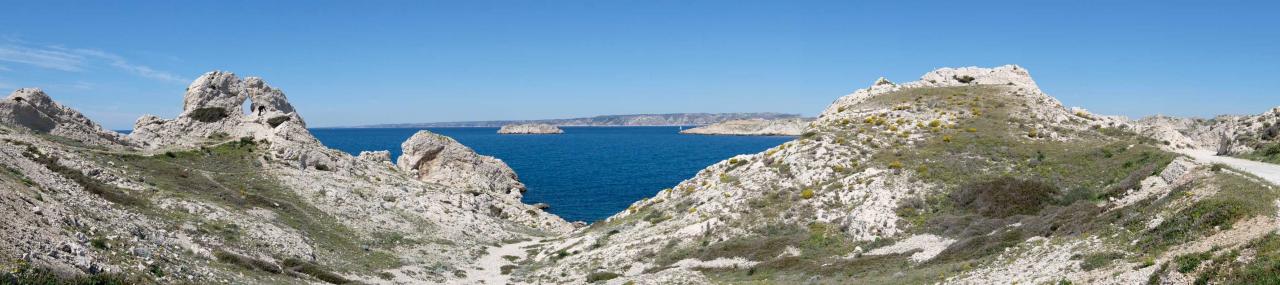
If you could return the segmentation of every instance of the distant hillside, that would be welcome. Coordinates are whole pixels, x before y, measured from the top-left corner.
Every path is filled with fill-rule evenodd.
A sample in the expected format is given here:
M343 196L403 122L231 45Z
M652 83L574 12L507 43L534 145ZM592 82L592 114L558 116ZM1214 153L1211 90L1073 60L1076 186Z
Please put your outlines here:
M410 128L433 127L499 127L510 124L521 124L536 123L560 126L696 126L707 125L731 120L750 119L767 119L798 118L802 116L795 114L769 113L673 113L669 114L643 114L621 115L606 115L582 118L533 120L472 121L454 122L417 123L384 124L357 126L363 128Z

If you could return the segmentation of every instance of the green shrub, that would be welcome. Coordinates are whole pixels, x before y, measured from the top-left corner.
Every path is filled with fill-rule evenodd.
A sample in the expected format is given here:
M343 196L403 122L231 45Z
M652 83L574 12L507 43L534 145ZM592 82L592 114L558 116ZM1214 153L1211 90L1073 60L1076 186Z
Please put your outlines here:
M1208 252L1200 252L1202 253L1197 253L1182 255L1177 257L1172 261L1177 264L1176 270L1181 273L1188 273L1193 271L1200 265L1202 261L1212 258L1212 253Z
M237 254L222 250L215 250L213 253L217 260L226 263L242 267L242 268L267 272L275 274L279 274L283 272L280 267L273 263L266 261Z
M1081 264L1081 269L1087 271L1103 267L1109 264L1114 260L1123 258L1124 254L1119 252L1104 252L1100 253L1095 253L1084 255Z
M277 127L278 126L287 121L291 120L291 118L287 116L279 116L268 119L267 123L273 128Z
M341 276L328 271L317 264L292 258L284 261L282 265L291 271L306 274L326 282L333 284L344 284L351 283L351 281L346 279Z
M212 122L216 122L228 117L229 116L226 110L222 108L216 107L208 107L204 108L200 108L190 111L187 116L197 121L209 123Z
M586 278L586 282L591 283L602 281L610 280L621 276L615 273L609 272L595 272L590 274Z
M967 84L975 80L975 78L971 76L967 75L963 76L957 76L953 75L953 79L961 83Z
M960 208L969 209L976 213L987 217L1002 218L1014 215L1023 215L1036 213L1044 206L1054 201L1054 195L1058 192L1057 188L1047 184L1039 182L1008 177L1002 177L993 180L967 184L952 192L950 196L951 202Z
M40 268L32 267L24 261L19 261L19 266L0 275L0 284L39 284L43 285L66 284L105 285L146 284L154 283L154 281L149 281L139 278L139 276L127 276L119 274L114 274L100 273L81 276L62 276L46 268Z

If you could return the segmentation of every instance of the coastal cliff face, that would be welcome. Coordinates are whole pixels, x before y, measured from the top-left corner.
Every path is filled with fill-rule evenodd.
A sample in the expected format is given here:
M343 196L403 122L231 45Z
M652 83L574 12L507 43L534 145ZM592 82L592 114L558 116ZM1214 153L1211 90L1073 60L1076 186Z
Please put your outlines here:
M547 124L510 124L502 126L497 132L500 134L560 134L565 133L561 129L553 125Z
M257 78L242 79L228 72L210 72L194 81L186 92L182 114L173 120L149 116L139 119L137 129L127 137L102 129L73 110L62 107L37 90L24 88L0 102L0 199L5 219L0 222L0 252L6 272L27 277L95 278L145 284L181 282L235 284L274 283L437 283L461 281L489 246L509 241L560 235L572 229L570 223L519 201L523 187L511 170L499 160L479 155L449 139L423 140L418 136L406 142L402 161L418 161L403 169L391 163L388 152L366 152L357 157L322 146L305 128L305 122L281 92ZM244 101L250 100L252 112L241 112Z
M1229 167L1213 166L1176 154L1174 146L1138 133L1140 125L1121 117L1103 116L1064 107L1059 101L1040 91L1026 69L1013 65L994 68L945 68L926 73L919 81L897 84L882 78L869 87L835 100L800 138L760 153L736 156L706 168L694 176L607 219L571 234L528 246L536 251L515 270L517 278L533 283L576 283L605 280L612 284L787 283L846 284L977 284L1044 283L1135 284L1149 281L1187 284L1199 278L1213 282L1247 282L1276 255L1277 189L1261 179Z
M738 135L761 136L798 136L803 134L811 120L802 118L790 118L788 119L782 119L766 120L762 119L742 120L735 120L718 123L680 131L681 134L714 135Z

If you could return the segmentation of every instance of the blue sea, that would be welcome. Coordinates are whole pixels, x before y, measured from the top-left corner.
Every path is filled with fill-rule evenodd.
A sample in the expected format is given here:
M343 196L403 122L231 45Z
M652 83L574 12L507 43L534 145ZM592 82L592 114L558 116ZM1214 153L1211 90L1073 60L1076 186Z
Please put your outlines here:
M677 127L561 127L566 133L558 135L497 135L497 128L426 128L430 131L452 137L481 154L500 158L516 171L520 179L528 188L523 199L525 203L548 203L552 207L547 210L570 221L598 221L623 210L633 202L648 197L691 177L704 167L739 154L756 153L790 140L793 137L720 136L680 135ZM400 144L421 129L410 128L348 129L324 128L310 131L328 147L355 154L368 150L390 150L395 160L400 154Z

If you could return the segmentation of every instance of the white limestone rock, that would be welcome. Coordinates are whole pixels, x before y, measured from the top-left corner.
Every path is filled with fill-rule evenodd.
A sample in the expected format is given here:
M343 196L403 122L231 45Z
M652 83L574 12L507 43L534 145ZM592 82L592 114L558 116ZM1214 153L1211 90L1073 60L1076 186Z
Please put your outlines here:
M547 124L511 124L509 125L505 125L500 128L497 133L502 134L562 134L563 130L553 125Z

